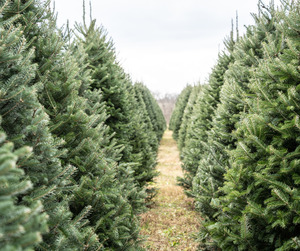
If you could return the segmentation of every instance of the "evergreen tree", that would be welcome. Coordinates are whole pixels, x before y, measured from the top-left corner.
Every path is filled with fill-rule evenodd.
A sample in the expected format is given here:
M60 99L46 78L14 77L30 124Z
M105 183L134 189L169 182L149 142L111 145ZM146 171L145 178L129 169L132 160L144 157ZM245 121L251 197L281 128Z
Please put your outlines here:
M0 82L1 94L0 109L3 122L1 126L2 130L6 132L8 140L12 141L17 148L28 146L32 147L32 152L21 157L18 163L18 167L24 170L26 175L25 179L30 180L35 188L31 190L27 190L23 197L24 205L31 206L36 200L41 200L45 210L49 216L48 227L49 225L49 233L43 235L44 243L51 243L63 236L65 231L76 229L70 223L70 212L68 206L67 194L75 187L70 186L69 176L74 172L74 168L69 165L61 165L59 157L66 153L60 148L62 140L54 139L49 129L49 119L43 108L38 100L37 91L40 87L41 83L34 81L37 66L32 61L34 54L34 49L30 49L22 33L27 34L23 26L19 26L24 22L24 17L22 11L26 9L33 15L31 3L22 3L18 1L2 1L2 13L0 19L2 36L0 43L5 53L1 53L1 59ZM20 28L14 28L15 23ZM26 25L30 26L30 21Z
M190 95L192 91L192 87L189 85L185 87L178 97L177 101L176 102L175 107L172 113L170 120L169 128L173 131L173 137L176 141L178 138L179 131L182 123L184 111L187 105Z
M158 143L157 133L154 131L153 124L151 121L148 111L148 110L144 101L144 93L150 93L147 88L147 87L140 83L136 83L134 86L133 91L137 101L137 104L140 110L142 121L143 121L145 125L144 127L144 131L147 131L148 139L148 145L143 146L144 156L149 156L148 158L149 164L145 163L145 167L149 166L153 168L148 171L145 171L146 174L152 172L153 172L153 174L149 176L151 179L148 180L148 183L152 181L153 181L153 177L157 176L159 172L155 171L157 151L158 151L158 147L159 141ZM155 196L157 192L157 188L147 186L146 189L148 195L147 199L147 203L149 201ZM140 168L142 170L143 170L141 166ZM165 123L164 120L163 118L163 122Z
M134 162L131 155L133 145L129 144L131 135L131 125L135 122L130 120L132 113L129 108L128 96L129 96L126 86L127 77L119 65L118 65L112 41L107 39L107 32L102 28L96 28L96 20L93 20L89 26L83 25L77 25L77 29L83 37L82 41L88 55L87 60L88 67L91 69L91 77L93 81L91 85L92 90L101 90L103 96L103 100L106 104L106 110L109 117L106 122L110 129L111 133L115 134L118 144L125 146L122 151L122 161L126 163L130 162Z
M191 142L192 134L195 123L197 121L196 114L193 115L194 109L196 109L196 103L203 98L203 92L202 94L203 87L199 85L194 87L190 95L189 100L187 104L184 112L183 119L179 132L178 147L180 151L180 157L183 161L184 157L187 162L187 160L188 155L183 154L183 149L185 149L185 147L188 147L187 142ZM184 169L184 176L182 177L177 177L178 185L182 186L187 189L191 187L193 174L190 173L194 171L191 169ZM196 162L195 165L190 165L193 167L197 166ZM193 161L195 160L189 159Z
M183 160L183 167L187 172L185 175L186 183L185 181L186 188L191 189L191 191L187 191L187 194L195 197L197 210L201 212L204 217L212 217L216 211L211 209L211 202L216 196L218 188L218 179L222 179L223 169L220 170L220 164L218 159L216 159L215 148L221 146L217 144L213 145L212 139L217 141L219 138L211 137L210 132L214 127L215 118L219 115L214 114L219 108L221 106L220 102L221 89L223 89L225 74L235 59L232 55L235 44L233 29L229 38L225 40L225 51L220 54L217 63L213 69L209 79L208 85L203 88L203 92L200 97L198 102L195 106L194 113L194 120L197 121L192 124L188 133L188 138L186 146L183 150L184 157Z
M247 28L247 32L245 36L239 39L234 48L233 56L235 61L229 68L225 75L225 82L221 91L220 104L215 112L212 129L208 133L207 148L209 151L205 158L201 160L197 175L193 183L194 193L200 210L206 218L204 218L203 227L201 231L200 239L208 245L215 245L209 242L208 236L212 236L216 240L219 247L226 249L234 245L230 239L234 234L229 232L228 229L241 230L241 222L237 223L233 218L235 213L229 214L225 208L229 204L222 199L225 191L222 187L224 184L224 173L231 173L232 163L229 158L228 151L234 149L237 141L236 135L232 133L236 128L239 121L249 110L249 104L244 97L253 95L252 91L248 89L251 78L251 72L255 70L258 64L263 57L263 51L262 44L270 34L276 34L276 30L274 25L276 21L276 14L273 6L265 10L265 6L261 5L260 15L254 15L256 24ZM230 205L236 214L239 209ZM243 245L247 245L245 239L243 244L238 245L241 250ZM237 200L237 195L236 193L233 200ZM245 220L243 223L248 224ZM236 234L234 238L238 238ZM237 239L233 240L237 243Z
M141 109L142 114L144 123L145 123L148 136L150 145L152 149L153 150L151 151L156 153L158 149L158 145L157 132L154 130L152 121L151 120L148 109L146 105L144 95L144 91L147 90L147 87L141 83L135 83L133 87L134 87L134 95L137 101L139 108L140 109Z
M68 48L60 32L56 27L55 19L49 14L48 19L37 27L36 40L33 44L37 50L35 61L40 65L39 74L43 83L39 97L51 119L51 131L58 138L63 139L65 143L63 147L67 150L67 154L61 157L62 161L74 165L78 170L72 182L79 187L73 191L69 204L73 214L72 221L77 231L67 232L64 237L59 240L60 244L74 250L110 248L123 249L134 246L139 230L136 214L143 210L145 194L142 190L137 189L132 168L127 164L118 165L117 161L121 159L122 146L117 146L106 123L108 117L102 94L98 89L90 89L93 81L90 77L93 73L86 64L88 55L82 45L78 43Z
M188 128L191 123L191 116L199 93L201 89L201 84L194 86L189 97L188 103L187 104L185 108L183 116L182 121L178 135L178 146L180 150L180 151L185 147L186 139L186 135Z
M299 237L299 205L297 197L299 193L299 177L297 168L299 149L297 136L298 132L299 96L296 90L299 82L299 2L295 3L290 2L283 6L281 12L272 12L272 16L276 17L275 27L277 31L268 33L262 50L264 60L260 60L258 66L250 72L249 92L245 92L245 100L250 106L248 113L243 116L235 134L238 140L236 149L230 151L232 167L226 174L223 190L226 194L222 200L222 207L228 216L219 217L222 223L216 235L222 247L226 248L235 246L242 250L298 250L300 246ZM219 238L222 232L227 234Z
M32 250L38 243L42 241L41 234L47 231L47 215L42 213L43 209L41 202L38 200L27 206L22 204L22 195L32 188L32 183L28 180L24 180L24 171L17 167L17 161L19 157L30 152L30 148L24 147L14 151L13 144L8 142L4 143L6 137L4 133L0 133L0 185L0 250Z
M118 144L123 146L122 153L121 163L130 163L134 171L135 178L141 189L148 182L152 180L156 173L154 169L155 162L152 156L148 155L147 147L149 149L151 139L149 139L145 129L146 126L140 113L139 107L132 91L132 84L129 78L124 72L116 60L115 52L111 41L107 41L106 34L103 28L97 28L94 19L89 26L81 25L76 26L83 37L82 42L87 50L88 57L87 62L92 72L92 78L93 82L90 87L94 90L101 90L103 94L103 100L106 104L106 109L108 113L109 117L105 123L110 127L111 133L114 133ZM154 117L153 121L158 120Z
M199 111L201 104L205 98L204 93L204 89L206 89L208 85L203 85L199 93L195 102L192 114L190 119L191 123L188 128L186 134L186 138L185 147L181 151L182 161L182 168L184 172L184 177L179 179L179 184L184 187L186 193L190 188L191 190L193 176L194 177L198 167L198 157L200 149L199 144L200 141L198 137L197 129L198 127L200 132L200 127L198 126L201 122L199 119L199 114L195 111Z
M135 99L134 105L135 105L136 116L140 117L136 120L141 122L139 124L140 129L135 129L137 139L138 149L142 150L143 160L138 168L138 172L145 176L144 178L141 177L139 182L141 186L146 186L148 182L152 182L154 177L158 175L158 173L155 169L157 163L156 159L158 147L157 149L158 144L156 134L153 129L153 127L144 102L141 92L141 89L148 88L141 84L136 84L133 86L129 86L131 89L131 94Z
M186 133L186 141L185 146L182 150L183 159L183 163L182 167L185 172L184 174L184 178L180 180L180 184L187 189L186 193L191 196L198 196L198 191L191 193L193 179L196 175L201 160L206 157L210 153L208 149L210 146L206 143L208 139L208 132L212 126L212 121L214 112L220 101L220 91L224 83L224 75L233 59L231 54L234 44L233 31L228 40L225 41L226 51L220 54L216 66L214 67L209 79L209 83L203 86L196 100L191 118L192 123L190 125ZM207 176L203 176L204 180L208 178Z
M44 105L51 120L51 130L58 140L63 138L65 154L59 157L66 164L71 163L79 169L72 181L74 185L73 189L74 195L70 195L62 200L66 205L70 204L72 213L66 213L60 217L60 225L69 227L64 229L59 227L44 237L45 241L42 246L48 249L59 250L63 248L75 250L100 248L105 247L126 248L134 245L138 235L138 222L135 214L141 211L144 206L145 195L143 191L138 191L136 187L132 169L129 165L119 165L114 161L122 159L120 153L123 150L112 141L108 126L103 126L107 118L104 105L99 90L90 90L91 81L88 76L91 72L87 70L85 50L76 50L77 56L73 57L68 49L60 31L56 27L55 19L44 7L32 2L33 6L11 5L11 13L22 12L22 22L29 24L31 28L24 33L32 41L30 45L36 47L34 60L39 66L36 82L40 81L39 90L39 99ZM39 14L44 13L40 16L31 14L32 9ZM13 9L19 7L17 11Z
M131 137L129 142L132 146L132 161L134 161L138 164L134 167L134 172L135 178L140 188L146 187L149 182L152 182L154 177L158 175L158 173L155 169L156 165L156 160L157 150L152 148L153 144L154 131L148 131L148 125L147 125L144 117L148 115L141 105L139 104L141 100L137 99L135 90L133 84L128 77L128 81L124 84L126 84L126 89L128 93L128 109L131 111L130 118L133 122L130 128L131 132Z
M151 124L152 122L152 127L156 135L157 141L157 146L156 151L157 151L159 143L161 139L166 128L166 122L163 114L157 102L151 93L148 88L147 88L143 85L138 85L139 88L138 88L140 92L146 107L147 113L150 119Z

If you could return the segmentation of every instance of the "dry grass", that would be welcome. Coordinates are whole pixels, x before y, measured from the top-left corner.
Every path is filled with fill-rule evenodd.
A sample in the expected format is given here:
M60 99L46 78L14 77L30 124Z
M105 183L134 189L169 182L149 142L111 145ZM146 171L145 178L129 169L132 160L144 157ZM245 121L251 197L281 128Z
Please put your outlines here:
M156 178L156 187L159 188L159 192L154 199L154 204L150 210L142 215L141 218L142 229L141 234L147 238L143 245L146 250L197 250L197 244L193 238L199 229L199 217L193 208L193 201L184 194L182 188L176 185L176 177L182 176L182 170L180 165L179 154L176 143L172 138L172 132L166 131L162 140L158 155L158 164L157 168L161 175Z

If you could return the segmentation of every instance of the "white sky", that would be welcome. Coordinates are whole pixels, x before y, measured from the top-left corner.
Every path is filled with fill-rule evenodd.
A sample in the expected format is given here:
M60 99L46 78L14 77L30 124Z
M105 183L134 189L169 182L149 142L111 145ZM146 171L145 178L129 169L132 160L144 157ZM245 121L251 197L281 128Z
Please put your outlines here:
M238 10L240 34L244 32L244 25L253 24L251 12L257 13L257 0L127 0L91 0L93 8L92 12L93 18L97 19L98 25L102 24L107 30L114 42L118 55L118 59L125 70L131 76L133 81L142 81L151 91L163 93L179 93L188 83L193 84L199 81L205 83L217 58L219 48L223 49L223 40L231 32L231 20L234 19ZM55 0L55 8L58 13L58 20L60 27L68 19L71 25L76 21L81 23L82 17L82 0ZM87 13L89 10L89 4L87 0L86 5ZM268 0L264 0L264 4L270 2ZM89 20L89 12L86 18ZM280 0L275 0L276 4Z

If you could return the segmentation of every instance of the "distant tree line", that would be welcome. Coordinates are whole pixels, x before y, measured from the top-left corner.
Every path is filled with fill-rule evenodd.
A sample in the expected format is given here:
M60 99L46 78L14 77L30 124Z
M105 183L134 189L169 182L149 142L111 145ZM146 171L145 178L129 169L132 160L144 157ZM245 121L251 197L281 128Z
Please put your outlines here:
M163 94L163 95L159 93L153 93L153 95L161 109L165 118L167 124L169 124L172 113L174 109L178 94L169 94L171 93Z
M74 31L58 29L54 15L50 10L48 1L0 0L0 115L1 119L0 134L0 250L139 250L139 214L145 210L148 199L152 197L154 191L147 187L157 174L155 168L158 145L166 126L165 120L157 103L145 85L138 83L133 84L118 62L112 40L108 38L106 31L92 19L90 25L77 23Z
M207 84L193 87L189 86L184 89L178 98L170 123L170 127L181 151L182 167L184 171L184 177L178 180L188 195L195 199L196 210L200 212L202 224L198 237L200 250L248 250L267 251L300 250L300 244L300 132L299 118L300 114L300 1L285 0L277 9L272 2L268 7L259 1L259 12L252 15L256 24L247 26L246 34L234 38L233 30L225 42L225 50L219 54L218 60L211 73Z

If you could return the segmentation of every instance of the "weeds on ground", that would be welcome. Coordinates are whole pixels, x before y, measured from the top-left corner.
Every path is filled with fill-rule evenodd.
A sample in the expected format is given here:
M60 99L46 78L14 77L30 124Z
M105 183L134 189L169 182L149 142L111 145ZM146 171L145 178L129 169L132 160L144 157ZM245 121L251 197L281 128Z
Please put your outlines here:
M178 176L182 176L182 171L180 166L179 153L175 142L172 138L170 131L167 131L162 139L158 157L158 164L157 168L160 174L156 179L156 183L152 186L159 189L158 193L154 199L149 211L141 215L141 221L142 229L141 234L146 238L143 247L147 250L176 250L190 251L197 250L197 244L195 237L200 226L199 223L199 215L194 211L193 200L185 195L182 188L176 185L176 179Z

